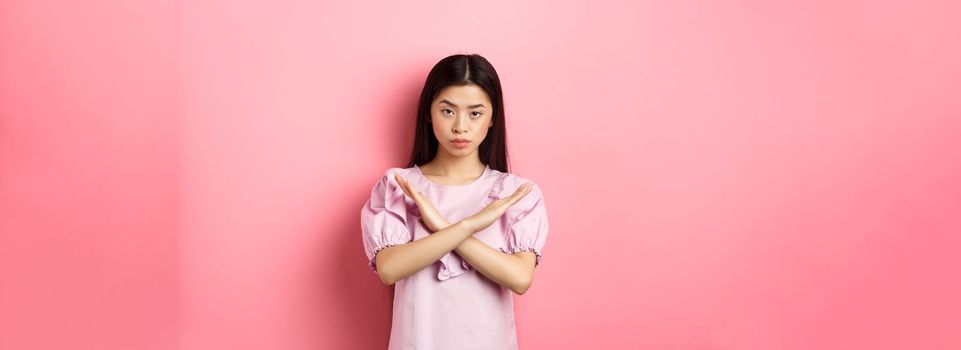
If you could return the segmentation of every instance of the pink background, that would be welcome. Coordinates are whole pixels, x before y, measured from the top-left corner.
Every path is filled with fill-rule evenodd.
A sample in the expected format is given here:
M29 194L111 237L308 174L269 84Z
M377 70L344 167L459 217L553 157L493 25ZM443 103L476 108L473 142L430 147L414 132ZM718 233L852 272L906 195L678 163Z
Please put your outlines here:
M961 52L961 3L955 1L803 2L732 1L582 2L539 1L334 3L321 5L306 1L176 1L98 2L5 0L0 11L0 349L384 349L388 339L390 293L367 268L360 238L359 211L382 170L407 163L416 98L429 68L449 53L481 53L497 67L505 90L513 171L542 185L551 218L551 233L532 290L516 299L519 344L525 349L961 349Z

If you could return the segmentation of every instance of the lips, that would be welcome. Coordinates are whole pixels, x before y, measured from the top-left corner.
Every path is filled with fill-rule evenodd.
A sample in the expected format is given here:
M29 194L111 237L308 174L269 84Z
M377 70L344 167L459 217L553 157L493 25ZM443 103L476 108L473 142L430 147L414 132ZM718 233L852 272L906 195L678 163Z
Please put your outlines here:
M458 143L461 142L466 143L470 142L469 140L465 139L455 139L450 142Z

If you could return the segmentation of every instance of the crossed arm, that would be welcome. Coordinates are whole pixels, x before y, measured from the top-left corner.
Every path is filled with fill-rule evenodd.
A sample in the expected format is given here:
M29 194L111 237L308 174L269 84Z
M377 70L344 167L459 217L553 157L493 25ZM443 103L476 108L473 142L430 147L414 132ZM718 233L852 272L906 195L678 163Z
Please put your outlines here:
M393 246L382 250L377 254L376 261L378 273L385 284L390 285L432 264L453 249L479 272L488 278L520 295L524 294L532 284L535 264L535 254L531 252L506 253L489 246L473 236L472 226L463 221L453 224L449 224L427 237L405 244Z
M519 252L515 254L508 254L493 248L471 235L466 239L455 249L457 253L475 268L479 272L488 278L520 295L524 294L532 283L535 263L535 254L531 252Z

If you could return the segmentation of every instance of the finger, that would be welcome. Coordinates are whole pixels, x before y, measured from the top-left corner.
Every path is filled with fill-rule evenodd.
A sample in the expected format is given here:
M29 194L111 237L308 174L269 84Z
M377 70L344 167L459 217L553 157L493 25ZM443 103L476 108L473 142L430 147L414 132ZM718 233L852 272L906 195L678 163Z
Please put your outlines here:
M415 190L411 184L403 177L398 174L394 174L398 179L398 184L400 184L406 195L416 202L421 201L424 196L420 192Z
M512 206L525 196L529 192L531 187L530 183L525 183L517 188L514 193L507 197L499 199L493 202L498 207L502 206L507 207Z
M423 194L417 190L415 188L412 184L405 179L404 180L405 184L407 188L408 192L414 199L418 200L423 197Z
M532 183L528 182L520 186L512 195L512 197L522 197L527 193L529 192L532 186Z
M396 182L401 189L406 194L407 191L401 178L400 175L395 173L394 176Z
M523 185L516 190L514 194L510 197L509 202L512 205L516 203L530 192L533 186L532 182L528 182Z
M409 197L413 199L414 198L411 194L410 192L409 185L406 180L398 174L395 174L395 178L397 182L405 194Z

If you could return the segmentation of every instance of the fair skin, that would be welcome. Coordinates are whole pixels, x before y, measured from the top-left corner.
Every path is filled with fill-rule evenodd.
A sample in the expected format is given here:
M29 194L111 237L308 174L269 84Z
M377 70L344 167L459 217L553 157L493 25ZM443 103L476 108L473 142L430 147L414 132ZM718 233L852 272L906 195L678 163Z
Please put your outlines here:
M472 236L494 223L513 205L530 192L531 182L520 186L511 196L494 201L479 212L456 223L450 223L436 209L432 202L402 176L395 175L395 179L406 195L416 203L421 214L421 219L431 235L406 244L389 247L380 251L376 260L378 273L385 284L390 285L432 264L453 249L480 273L517 294L524 294L529 288L533 279L536 255L532 252L504 253ZM433 182L448 185L462 185L471 183L483 173L485 166L479 159L478 148L486 136L488 128L493 127L491 103L485 91L476 85L450 86L441 91L431 104L431 122L434 134L441 145L432 161L420 167L425 176ZM457 147L450 140L463 139L470 140L466 147Z

